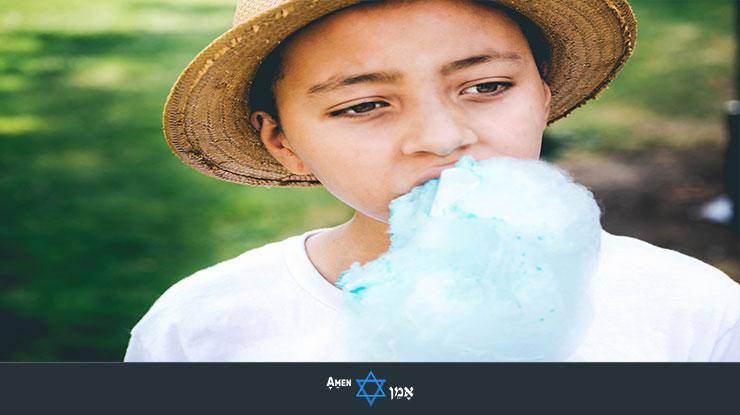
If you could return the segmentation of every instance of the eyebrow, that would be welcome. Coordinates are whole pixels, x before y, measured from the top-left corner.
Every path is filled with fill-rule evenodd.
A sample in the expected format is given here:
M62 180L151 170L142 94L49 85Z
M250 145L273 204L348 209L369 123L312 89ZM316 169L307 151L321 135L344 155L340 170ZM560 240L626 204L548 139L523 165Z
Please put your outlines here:
M324 82L313 86L307 92L310 94L324 93L342 87L362 83L390 83L398 81L402 76L400 72L374 72L364 74L345 76L335 76Z
M399 72L373 72L364 74L352 75L337 75L324 82L314 85L308 89L308 94L315 94L326 93L347 86L363 83L392 83L401 79L403 75ZM442 65L439 71L442 75L446 76L456 71L480 64L498 60L521 62L522 58L520 55L514 52L507 52L491 51L487 53L458 60Z
M517 62L521 62L522 58L520 55L514 52L507 52L491 51L487 53L462 59L451 62L442 66L440 73L446 76L456 71L480 64L497 60L501 60Z

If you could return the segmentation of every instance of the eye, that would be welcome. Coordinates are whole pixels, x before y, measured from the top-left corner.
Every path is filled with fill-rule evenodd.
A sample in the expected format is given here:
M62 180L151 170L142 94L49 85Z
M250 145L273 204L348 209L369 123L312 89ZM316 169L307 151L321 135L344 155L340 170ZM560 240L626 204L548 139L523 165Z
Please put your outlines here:
M460 94L489 94L493 95L502 92L514 84L510 82L486 82L471 86L462 90Z
M343 109L331 112L330 115L334 117L341 116L354 116L368 113L378 108L385 107L389 105L388 103L380 101L371 101L362 103Z

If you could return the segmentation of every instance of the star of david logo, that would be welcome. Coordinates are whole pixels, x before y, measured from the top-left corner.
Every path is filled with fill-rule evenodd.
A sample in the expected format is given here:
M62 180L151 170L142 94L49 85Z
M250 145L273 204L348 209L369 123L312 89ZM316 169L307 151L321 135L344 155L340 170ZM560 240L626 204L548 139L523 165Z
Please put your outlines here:
M386 396L382 388L383 384L385 383L386 379L376 379L372 371L371 370L365 379L356 379L359 386L359 390L356 397L365 397L371 407L377 397L384 397ZM366 384L375 384L377 389L373 394L369 395L365 389Z

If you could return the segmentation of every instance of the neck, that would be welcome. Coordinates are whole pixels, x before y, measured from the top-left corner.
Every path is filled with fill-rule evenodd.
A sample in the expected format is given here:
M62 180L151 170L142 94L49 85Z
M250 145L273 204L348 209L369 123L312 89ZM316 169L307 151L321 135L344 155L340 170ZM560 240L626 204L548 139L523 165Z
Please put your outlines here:
M338 280L341 273L349 268L352 263L357 262L363 264L373 260L389 249L389 243L388 224L360 213L356 212L354 216L346 223L321 233L313 235L306 242L306 249L310 260L322 276L333 285Z

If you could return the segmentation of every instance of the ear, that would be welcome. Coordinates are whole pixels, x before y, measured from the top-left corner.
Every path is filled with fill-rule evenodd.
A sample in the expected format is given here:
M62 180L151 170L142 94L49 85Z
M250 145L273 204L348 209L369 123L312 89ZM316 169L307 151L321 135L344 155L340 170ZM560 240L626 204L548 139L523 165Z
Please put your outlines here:
M539 66L538 68L540 75L543 80L547 77L549 70L549 65L547 61L542 61Z
M250 122L257 131L265 147L273 157L285 167L289 171L294 174L302 175L311 174L311 170L306 166L287 140L283 131L278 122L270 115L263 111L256 111L250 115Z
M548 84L546 83L544 79L542 80L543 90L543 91L545 95L545 99L546 123L547 125L547 119L549 119L551 108L551 91Z

